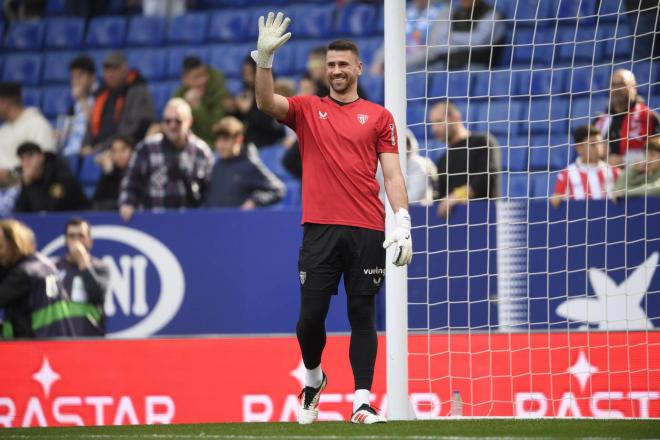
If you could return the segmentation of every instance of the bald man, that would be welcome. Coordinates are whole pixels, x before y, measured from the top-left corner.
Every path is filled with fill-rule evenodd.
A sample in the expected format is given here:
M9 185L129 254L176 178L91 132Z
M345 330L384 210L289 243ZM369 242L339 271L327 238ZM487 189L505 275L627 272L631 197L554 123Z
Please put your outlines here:
M496 139L488 133L471 133L463 123L460 111L454 104L441 102L433 106L429 113L429 122L435 138L447 146L445 154L436 161L438 175L436 192L440 202L437 209L437 215L447 218L455 205L465 203L467 199L474 199L495 198L499 196L499 172L501 168L499 149Z
M643 158L645 153L644 149L649 135L660 133L660 116L648 107L637 91L637 83L634 75L631 71L624 69L618 69L612 74L610 89L610 102L609 109L603 114L598 117L594 123L601 132L604 138L609 141L609 152L606 158L610 164L616 166Z

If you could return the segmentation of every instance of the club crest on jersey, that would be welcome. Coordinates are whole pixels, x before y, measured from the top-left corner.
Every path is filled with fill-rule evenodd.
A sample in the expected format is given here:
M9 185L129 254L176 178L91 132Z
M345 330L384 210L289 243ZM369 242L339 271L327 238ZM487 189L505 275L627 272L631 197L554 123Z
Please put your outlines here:
M357 117L359 122L363 125L367 122L368 118L368 115L364 114L358 114Z
M322 112L319 110L318 109L318 114L320 119L323 120L327 120L328 116L327 112Z

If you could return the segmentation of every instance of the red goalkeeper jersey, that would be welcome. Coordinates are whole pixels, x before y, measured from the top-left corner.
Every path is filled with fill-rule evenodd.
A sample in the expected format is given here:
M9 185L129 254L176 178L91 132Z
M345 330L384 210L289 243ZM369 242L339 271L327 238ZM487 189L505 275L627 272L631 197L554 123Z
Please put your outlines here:
M328 97L298 96L289 99L289 112L282 122L292 128L297 133L303 167L302 188L303 223L331 224L360 227L384 231L384 207L378 196L380 186L375 178L379 153L398 153L396 128L391 113L381 106L362 99L342 105Z

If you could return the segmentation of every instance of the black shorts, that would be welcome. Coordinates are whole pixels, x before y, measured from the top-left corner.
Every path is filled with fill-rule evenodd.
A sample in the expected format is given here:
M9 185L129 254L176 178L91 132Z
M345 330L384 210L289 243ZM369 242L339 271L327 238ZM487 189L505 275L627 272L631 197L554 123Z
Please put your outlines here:
M306 223L304 227L303 242L300 250L298 267L302 294L337 295L340 278L343 273L346 292L350 295L368 295L378 293L383 283L385 274L385 251L382 246L384 239L384 232L358 227L335 225L313 224Z

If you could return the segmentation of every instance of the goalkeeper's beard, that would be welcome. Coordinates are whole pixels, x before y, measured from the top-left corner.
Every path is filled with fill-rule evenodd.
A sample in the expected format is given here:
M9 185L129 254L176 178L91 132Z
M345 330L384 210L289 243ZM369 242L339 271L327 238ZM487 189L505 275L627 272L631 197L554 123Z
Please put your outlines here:
M340 75L342 76L333 77L329 78L329 84L333 91L339 94L344 94L351 90L351 89L356 82L356 77L350 77L346 75ZM332 81L336 79L344 79L343 87L336 86L334 81Z

